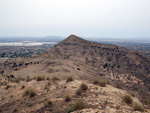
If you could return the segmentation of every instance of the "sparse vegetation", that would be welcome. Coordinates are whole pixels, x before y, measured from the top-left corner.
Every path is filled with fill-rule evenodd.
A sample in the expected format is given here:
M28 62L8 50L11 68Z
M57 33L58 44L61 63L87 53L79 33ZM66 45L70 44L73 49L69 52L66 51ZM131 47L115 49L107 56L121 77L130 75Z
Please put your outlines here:
M28 82L32 80L29 76L26 78L26 82Z
M73 77L71 76L67 77L67 78L66 82L70 82L73 81Z
M52 81L56 81L60 79L59 78L55 76L52 78Z
M150 100L147 100L146 103L148 105L150 105Z
M87 90L88 88L87 84L83 83L80 85L80 89L83 91Z
M65 98L66 103L67 102L72 100L71 99L70 95L66 95Z
M108 103L107 99L106 101L105 99L105 105L109 104Z
M140 111L144 112L144 108L142 104L139 102L134 102L132 106L133 106L133 110L136 111Z
M133 97L135 97L135 93L133 92L128 93Z
M11 82L20 83L20 81L25 81L25 79L20 77L16 78L11 78L10 82L11 80ZM10 75L13 76L15 75Z
M79 110L83 109L88 107L86 103L82 100L79 100L77 101L71 105L71 106L68 111L68 113Z
M28 104L28 107L31 107L32 105L33 104Z
M24 93L23 92L23 96L29 96L31 98L35 96L36 94L36 92L32 89L26 89Z
M52 111L51 107L48 111Z
M46 79L49 80L50 80L48 76Z
M45 106L45 107L49 106L52 106L52 101L51 100L46 98L45 101L46 101Z
M8 85L8 83L9 82L5 81L4 80L3 85Z
M47 100L47 104L48 106L52 106L52 101L51 100Z
M105 87L106 86L106 82L101 80L100 79L99 84L101 87Z
M108 59L109 63L111 60L112 59Z
M25 85L22 85L21 89L24 89L25 87Z
M82 94L82 90L80 88L76 91L76 95L81 95Z
M37 76L36 80L39 81L45 80L45 77L41 76Z
M127 94L123 96L124 103L125 102L128 104L132 104L133 102L133 100L131 96Z
M7 84L5 88L6 89L8 89L12 86L8 84Z
M120 106L118 105L117 104L116 109L120 109Z
M14 82L19 83L20 82L20 78L16 78L13 80L11 81Z
M16 108L12 111L15 112L17 111L17 108Z
M54 113L61 113L59 110Z
M50 80L47 85L50 86Z
M87 84L83 83L81 84L79 89L77 89L76 94L77 95L81 95L83 91L87 90L88 88Z
M107 62L103 67L104 68L106 68L108 66Z
M94 79L93 84L98 85L102 87L105 87L106 86L106 82L102 80L96 79Z
M12 95L9 97L12 98L14 96Z
M93 84L98 85L99 84L99 80L98 79L94 79Z

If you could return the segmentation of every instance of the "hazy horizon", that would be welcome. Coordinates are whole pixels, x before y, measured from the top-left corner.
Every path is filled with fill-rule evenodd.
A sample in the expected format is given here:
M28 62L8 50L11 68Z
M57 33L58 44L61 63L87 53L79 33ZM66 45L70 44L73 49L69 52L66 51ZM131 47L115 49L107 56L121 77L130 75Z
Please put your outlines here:
M150 9L149 5L150 1L146 0L105 0L47 0L0 0L0 37L37 37L54 36L58 36L67 37L71 34L74 34L78 36L84 37L107 38L123 39L126 38L150 38L150 14L149 16Z

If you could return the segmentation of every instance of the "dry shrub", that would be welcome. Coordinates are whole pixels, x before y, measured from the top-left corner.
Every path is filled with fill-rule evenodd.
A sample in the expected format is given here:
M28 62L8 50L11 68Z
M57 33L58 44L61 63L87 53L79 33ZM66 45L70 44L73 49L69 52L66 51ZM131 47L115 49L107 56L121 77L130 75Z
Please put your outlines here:
M47 106L52 106L53 105L51 100L47 99Z
M100 79L99 84L101 87L105 87L106 86L106 82L101 80Z
M83 91L87 90L88 88L87 84L83 83L80 85L80 89Z
M29 96L31 98L35 96L36 94L36 92L32 89L26 89L24 93L23 92L23 96Z
M142 104L139 102L134 102L132 106L134 111L140 111L144 112L144 108Z
M59 78L55 76L52 78L52 81L56 81L60 79Z
M82 94L82 90L80 88L76 91L76 95L81 95Z
M71 76L69 76L66 81L66 82L70 82L73 81L73 77Z
M26 78L26 82L28 82L32 80L29 76Z
M81 84L79 89L77 89L76 94L77 95L81 95L84 90L85 92L88 88L87 84L83 83Z
M50 80L50 78L48 77L45 79Z
M19 78L15 78L13 82L19 83L20 81L20 79Z
M99 84L99 80L98 79L94 79L93 82L93 84L98 85Z
M22 85L21 89L24 89L25 87L25 85Z
M45 77L41 76L37 76L36 80L39 81L45 80Z
M83 109L88 107L86 103L86 102L83 101L83 100L79 100L75 102L76 103L71 104L71 106L68 111L69 112L71 112Z
M131 96L127 94L123 96L124 103L125 102L128 104L132 104L133 102L133 100Z
M5 88L6 90L10 88L12 86L8 84L7 84Z
M20 81L25 81L25 79L23 78L17 77L19 78L15 78L10 81L13 82L20 83Z
M102 87L105 87L106 86L106 82L102 80L96 79L93 81L93 84L98 85Z
M68 94L67 96L66 94L65 99L66 102L71 101L71 98Z

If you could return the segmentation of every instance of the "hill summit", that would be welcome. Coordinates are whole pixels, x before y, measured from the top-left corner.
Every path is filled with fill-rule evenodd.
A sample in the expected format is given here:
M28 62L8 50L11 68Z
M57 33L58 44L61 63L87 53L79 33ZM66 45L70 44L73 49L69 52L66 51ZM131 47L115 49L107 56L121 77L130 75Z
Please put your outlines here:
M75 35L70 35L70 36L58 44L56 45L58 46L69 45L70 44L74 45L83 44L88 44L90 42L88 41L87 41Z

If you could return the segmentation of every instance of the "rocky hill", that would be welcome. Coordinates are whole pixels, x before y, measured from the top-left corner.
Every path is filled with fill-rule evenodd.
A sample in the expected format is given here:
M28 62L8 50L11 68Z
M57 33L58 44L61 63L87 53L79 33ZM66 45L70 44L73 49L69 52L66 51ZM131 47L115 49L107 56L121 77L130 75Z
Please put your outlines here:
M22 59L18 59L15 61L9 61L1 62L0 66L1 86L1 94L0 94L2 102L0 105L0 110L3 112L12 112L12 108L16 112L52 112L54 113L58 111L63 113L68 111L71 105L78 100L82 100L89 105L82 111L76 111L79 112L105 112L120 113L133 112L134 108L132 104L140 99L145 105L145 112L149 112L149 108L148 104L150 101L150 59L141 53L137 51L127 49L123 47L93 42L88 41L74 35L71 35L66 39L59 43L52 49L45 53L41 55L30 58ZM31 88L35 90L36 94L32 99L22 95L26 90ZM76 92L82 83L86 83L89 89L80 94L82 95L77 95ZM131 95L133 100L135 100L133 103L127 104L123 101L123 98L127 93ZM103 81L102 83L107 83L106 87L100 87L92 83L95 79ZM71 101L67 102L63 102L66 95L71 96ZM49 106L44 104L47 102L47 97L54 104ZM71 82L66 82L67 77L71 76L74 80Z

